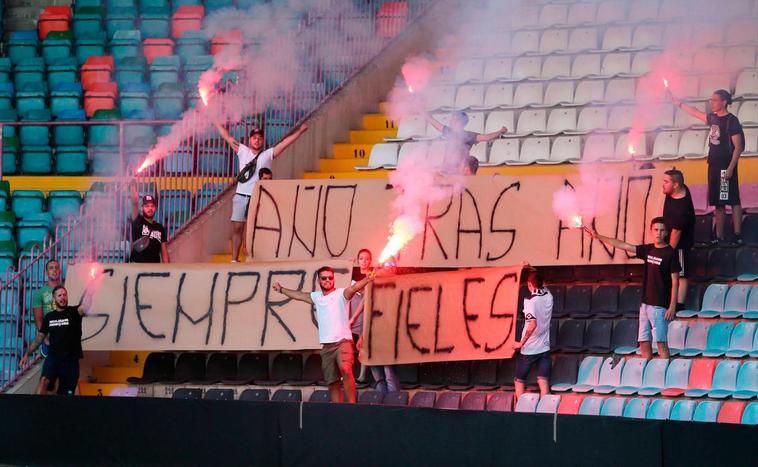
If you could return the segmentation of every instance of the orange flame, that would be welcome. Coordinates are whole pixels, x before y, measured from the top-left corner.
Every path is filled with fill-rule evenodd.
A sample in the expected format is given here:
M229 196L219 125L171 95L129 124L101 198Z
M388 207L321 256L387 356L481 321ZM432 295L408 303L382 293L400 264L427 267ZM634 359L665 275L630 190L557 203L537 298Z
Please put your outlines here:
M95 266L92 266L90 269L90 277L93 279L95 279L96 275L96 270Z
M149 167L153 163L151 159L148 156L142 163L137 170L137 173L141 173L142 172Z
M636 151L633 145L631 144L629 144L628 147L628 151L631 156L634 156L636 153Z
M199 94L204 106L208 106L209 91L208 89L203 87L199 87Z
M408 220L401 216L397 218L393 221L392 230L387 243L381 253L378 263L383 264L398 253L415 235L413 227L410 224Z
M669 87L669 83L667 79L665 78L663 78L663 83L666 88L668 88Z

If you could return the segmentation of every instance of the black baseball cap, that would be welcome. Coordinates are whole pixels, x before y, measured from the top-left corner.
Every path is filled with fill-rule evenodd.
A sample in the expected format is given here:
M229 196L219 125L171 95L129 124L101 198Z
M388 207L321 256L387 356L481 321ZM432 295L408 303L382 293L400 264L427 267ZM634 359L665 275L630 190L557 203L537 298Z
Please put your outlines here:
M258 134L262 137L265 137L263 130L259 127L253 127L249 133L249 136L254 136L252 135Z
M143 195L142 204L144 205L150 203L152 203L154 206L156 203L155 198L151 195L145 195L144 197Z

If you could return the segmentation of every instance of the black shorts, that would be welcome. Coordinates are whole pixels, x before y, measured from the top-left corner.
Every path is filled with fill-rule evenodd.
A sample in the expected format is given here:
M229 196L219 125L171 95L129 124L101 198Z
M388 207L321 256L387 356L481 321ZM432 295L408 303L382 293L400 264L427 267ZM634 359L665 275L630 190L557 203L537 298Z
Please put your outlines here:
M74 356L60 357L49 355L44 362L41 375L53 382L57 379L59 381L57 394L62 395L74 395L78 383L79 375L79 358Z
M549 379L551 374L551 361L550 352L547 351L539 354L529 355L520 354L518 358L515 375L515 381L522 383L526 381L532 366L537 365L537 370L538 378L543 379Z
M732 206L741 204L739 191L738 170L738 166L736 166L733 174L730 180L726 181L728 185L722 192L721 188L721 171L728 167L728 162L726 166L722 163L714 163L708 162L708 204L711 206Z

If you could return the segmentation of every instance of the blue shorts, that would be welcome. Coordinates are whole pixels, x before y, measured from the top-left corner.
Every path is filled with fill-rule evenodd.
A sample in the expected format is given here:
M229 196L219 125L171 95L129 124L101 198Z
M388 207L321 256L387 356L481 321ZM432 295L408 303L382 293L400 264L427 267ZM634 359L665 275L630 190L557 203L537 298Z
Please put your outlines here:
M662 307L643 304L640 306L638 342L650 342L651 340L660 343L667 342L667 338L668 324L664 317L667 310Z
M537 369L538 379L544 379L549 380L551 373L551 363L550 352L548 351L539 354L529 355L520 354L517 361L515 376L514 380L523 384L527 379L532 366L537 365Z
M62 395L73 395L77 387L79 375L79 361L78 357L72 356L62 357L48 356L45 360L42 370L42 376L46 377L52 383L57 379L59 384L57 394Z

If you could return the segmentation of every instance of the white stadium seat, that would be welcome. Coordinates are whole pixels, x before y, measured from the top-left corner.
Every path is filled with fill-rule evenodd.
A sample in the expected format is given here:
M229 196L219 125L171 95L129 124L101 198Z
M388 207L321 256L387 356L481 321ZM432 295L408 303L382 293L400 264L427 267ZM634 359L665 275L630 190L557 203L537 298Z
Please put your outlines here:
M426 136L427 121L421 116L417 115L402 117L398 124L398 130L396 138L384 138L388 141L393 140L404 140L411 139L415 137L422 137Z
M542 6L539 16L539 25L543 27L548 27L558 25L563 25L567 23L568 9L568 5L564 4L553 4L549 3Z
M549 115L547 121L546 132L550 134L555 134L563 132L572 131L576 131L577 109L575 108L558 108L552 110Z
M740 107L739 111L735 113L738 117L738 118L743 126L751 126L753 127L758 126L758 101L754 100L749 101L744 101Z
M467 84L458 87L455 100L454 107L456 109L466 109L472 107L482 107L484 100L484 85Z
M607 28L603 37L601 49L605 51L611 51L630 47L631 45L632 30L631 26L612 26Z
M653 157L665 160L679 159L678 149L679 145L679 138L680 132L676 131L665 131L657 134L654 142L653 151Z
M519 158L519 140L514 138L512 139L503 139L495 140L492 144L487 165L502 165L507 163L518 162Z
M396 165L399 165L402 160L409 157L413 157L421 160L427 158L427 153L429 149L429 144L424 142L406 142L401 145L398 153L397 158Z
M581 140L580 136L577 135L573 136L562 136L558 137L553 140L549 159L550 163L562 163L570 161L579 161L581 158ZM538 161L538 163L544 163L544 161Z
M632 127L632 124L635 110L635 106L616 106L611 109L608 119L607 129L611 131L621 131Z
M669 20L686 17L688 15L689 11L688 7L691 2L690 0L662 0L658 14L658 18Z
M467 124L464 130L479 133L484 133L485 122L486 118L486 114L483 112L466 112L469 119Z
M577 28L572 30L569 37L568 46L568 50L572 52L576 52L588 50L596 50L598 47L598 33L597 28L591 27L593 28Z
M595 23L597 5L593 3L587 2L583 2L579 3L572 3L569 8L566 24L573 26L592 23Z
M724 68L724 48L706 48L697 51L693 56L691 70L695 72L712 72Z
M596 107L586 107L582 109L579 115L577 123L577 132L584 132L584 133L599 129L606 128L607 124L607 109L604 107Z
M485 65L482 80L488 82L503 79L510 79L512 76L513 59L509 58L494 58L487 60Z
M542 109L533 110L532 109L522 111L518 119L516 130L516 135L526 135L539 132L545 132L546 128L546 110Z
M634 32L631 46L636 49L657 48L661 47L663 39L663 26L656 24L642 24L636 28Z
M604 24L622 21L626 21L626 10L627 2L623 0L608 0L601 2L598 6L596 21L599 24Z
M753 18L744 18L746 19L737 20L730 23L726 33L726 42L729 44L741 44L758 42L758 22Z
M583 105L592 102L604 102L605 86L605 80L586 80L578 82L574 95L574 104Z
M511 75L511 79L515 81L523 80L529 78L537 78L541 75L542 61L542 57L528 56L530 57L522 57L518 58L514 61Z
M515 116L513 111L492 111L487 116L484 133L490 133L498 130L504 127L508 129L511 133L515 131Z
M427 110L432 110L446 108L451 108L454 102L456 88L452 85L439 85L437 86L431 86L426 94L426 106Z
M550 156L550 138L546 137L539 137L537 138L527 138L523 140L520 153L519 161L517 165L523 165L530 164L539 160L548 160Z
M635 75L643 75L651 71L652 67L650 62L657 59L661 56L659 52L642 51L636 53L633 58L630 70L630 74Z
M539 49L539 45L540 31L518 31L513 34L511 41L511 51L513 55L520 55L529 52L537 52Z
M456 83L464 83L470 81L481 81L484 67L484 61L477 59L475 60L465 60L459 63L456 69L454 79Z
M674 126L678 128L685 128L693 126L702 126L705 124L698 119L690 115L682 109L677 108L675 117Z
M735 97L747 98L751 98L753 99L758 98L758 68L753 68L740 72L737 78L735 89Z
M539 82L528 82L526 83L521 83L516 86L514 93L513 101L512 105L516 107L522 107L534 104L542 104L543 100L543 84Z
M582 160L586 162L590 162L606 160L612 160L614 156L614 138L613 134L594 134L588 136L585 142L582 156Z
M630 71L631 57L631 53L608 53L603 59L600 74L605 77L610 77L621 74L628 74Z
M542 64L542 68L540 78L544 80L548 80L560 77L566 77L570 76L571 70L571 57L567 55L551 55L546 57Z
M608 103L630 102L635 100L635 79L630 79L615 78L608 81L605 92L604 101Z
M426 130L426 138L437 138L441 136L441 132L434 127L431 123L429 123ZM440 112L432 114L436 120L445 125L449 122L450 114L449 112Z
M755 127L751 128L744 128L745 140L745 149L742 155L748 157L758 156L758 128Z
M496 108L500 106L508 106L513 104L513 84L509 83L495 83L489 85L486 90L484 99L483 108L490 108L488 109Z
M707 74L700 77L699 84L698 98L699 97L703 99L708 99L716 89L723 89L730 90L731 80L731 75L727 73L716 73L714 74Z
M601 72L601 60L602 58L600 54L582 54L576 56L572 64L571 75L572 78L581 78L593 76L599 76Z
M681 23L671 23L667 25L664 33L662 46L666 49L672 50L673 49L682 48L689 45L693 31L691 23L685 22Z
M724 38L724 28L722 24L714 21L707 21L703 22L693 23L691 38L687 45L696 49L702 48L710 45L722 43ZM708 15L712 15L712 12Z
M373 146L370 153L368 164L365 166L356 166L356 170L365 170L378 169L386 167L393 167L397 165L398 159L398 143L380 143Z
M634 0L629 6L627 21L635 23L649 20L656 19L658 14L659 0Z
M539 52L544 53L550 53L560 51L564 51L568 49L568 38L569 34L567 29L550 29L543 32L540 41L540 45Z
M448 142L444 140L437 140L432 142L428 149L426 153L426 160L431 166L436 167L441 167L443 164Z
M653 117L646 119L645 128L647 130L670 128L674 127L674 108L672 104L666 103L651 104L649 111Z
M724 61L724 66L727 71L738 71L747 68L751 68L755 67L756 47L744 45L742 46L731 47L725 52Z
M473 145L470 151L470 155L474 157L481 163L487 163L487 152L488 142L480 142Z
M573 104L574 100L574 81L553 81L548 84L545 90L543 104L553 106L561 104Z
M629 138L627 132L618 136L615 149L614 158L618 160L627 160L631 158L629 151ZM644 156L648 155L646 140L643 136L639 141L636 142L634 147L635 151L635 157L640 158L645 158Z
M679 156L687 158L704 158L708 151L706 138L708 133L706 130L687 130L682 133L679 145L678 152Z

